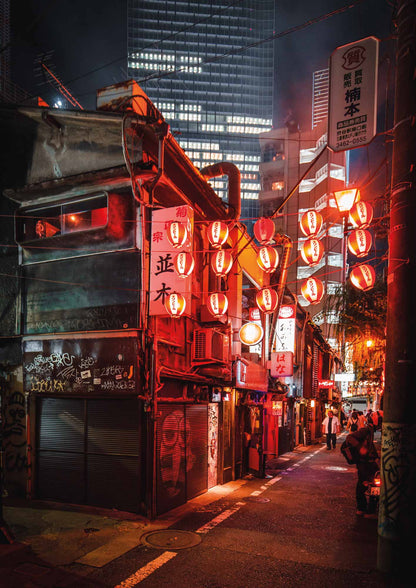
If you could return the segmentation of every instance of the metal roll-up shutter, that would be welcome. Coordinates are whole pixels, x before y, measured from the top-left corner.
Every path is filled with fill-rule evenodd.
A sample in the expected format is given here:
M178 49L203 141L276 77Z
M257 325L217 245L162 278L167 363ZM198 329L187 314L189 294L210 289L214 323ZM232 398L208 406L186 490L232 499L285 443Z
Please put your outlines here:
M185 405L186 454L186 480L187 500L207 491L208 481L208 405Z
M157 514L162 514L186 502L186 470L185 453L186 449L185 418L184 404L160 404L157 425L156 452L156 506Z
M85 435L85 401L78 399L40 398L37 405L38 425L36 461L37 467L37 497L44 500L55 500L74 503L84 503L85 499L84 439Z
M139 421L139 407L136 399L101 399L99 400L89 400L87 406L87 418L88 428L86 466L87 504L135 512L139 511L143 493L141 486Z

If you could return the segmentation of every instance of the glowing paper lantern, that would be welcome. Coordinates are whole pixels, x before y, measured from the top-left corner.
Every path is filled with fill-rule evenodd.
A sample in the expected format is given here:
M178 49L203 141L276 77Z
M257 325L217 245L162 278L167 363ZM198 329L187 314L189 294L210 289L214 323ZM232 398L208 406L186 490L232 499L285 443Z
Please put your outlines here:
M178 248L182 247L186 242L188 236L188 232L185 224L178 221L172 221L168 224L167 231L167 237L169 241L173 247Z
M279 255L276 249L270 246L263 246L259 251L257 257L257 262L260 268L267 273L271 273L275 271L279 263Z
M370 232L366 230L362 229L356 229L352 231L348 237L347 244L348 242L348 248L351 253L357 257L363 257L367 255L371 247L372 243L372 237Z
M317 239L307 239L303 244L301 250L301 255L303 259L308 265L312 267L318 264L321 260L324 252L324 248L321 242Z
M263 337L263 328L258 323L250 322L245 324L240 328L239 333L239 338L242 343L250 346L255 345L261 341Z
M166 298L165 303L165 307L168 313L174 318L180 317L184 313L186 306L186 301L183 295L179 293L173 292Z
M370 225L373 218L373 208L368 202L358 201L352 208L349 214L349 223L357 228L365 229Z
M311 277L304 281L301 286L301 292L304 298L311 304L318 304L322 300L324 292L324 285L320 279Z
M229 235L229 231L227 225L220 221L217 221L210 223L207 233L208 239L214 248L220 248L227 240Z
M207 307L209 311L215 318L219 318L225 315L227 311L228 307L228 301L227 296L223 293L213 293L209 295L207 303Z
M266 245L272 241L275 233L275 226L273 220L270 218L266 218L262 217L256 221L253 228L255 237L261 245Z
M322 215L318 212L312 209L308 211L303 214L300 220L300 228L303 233L306 237L311 237L317 235L320 231L322 229L323 221Z
M214 272L218 276L225 276L231 269L233 263L233 259L231 253L227 250L219 250L212 255L211 262L211 266Z
M179 276L185 278L189 276L192 272L195 264L194 259L191 253L187 252L181 252L176 255L174 262L174 266L176 271Z
M375 272L372 266L365 264L361 264L353 267L350 273L350 278L352 285L358 289L365 291L370 289L374 286L375 280Z
M272 313L277 308L278 302L278 296L275 290L265 287L267 288L263 288L256 293L256 303L260 310L266 314Z

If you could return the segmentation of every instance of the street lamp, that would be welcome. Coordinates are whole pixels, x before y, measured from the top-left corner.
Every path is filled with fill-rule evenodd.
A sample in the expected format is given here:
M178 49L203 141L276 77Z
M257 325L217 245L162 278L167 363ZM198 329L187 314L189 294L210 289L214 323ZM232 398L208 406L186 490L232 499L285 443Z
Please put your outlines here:
M351 209L357 200L358 201L360 198L360 192L358 188L353 188L333 192L338 210L342 216L346 215Z

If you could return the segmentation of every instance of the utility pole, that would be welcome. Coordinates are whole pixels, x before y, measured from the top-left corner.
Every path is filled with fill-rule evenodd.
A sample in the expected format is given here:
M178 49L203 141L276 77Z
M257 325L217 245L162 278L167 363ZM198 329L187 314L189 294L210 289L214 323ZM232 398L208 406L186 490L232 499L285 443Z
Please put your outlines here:
M416 216L416 0L397 0L397 20L398 34L396 64L395 113L389 241L386 353L386 381L383 407L384 411L381 456L382 487L378 528L378 569L386 573L414 578L414 535L416 524L416 349L415 341L416 331L416 240L415 236Z

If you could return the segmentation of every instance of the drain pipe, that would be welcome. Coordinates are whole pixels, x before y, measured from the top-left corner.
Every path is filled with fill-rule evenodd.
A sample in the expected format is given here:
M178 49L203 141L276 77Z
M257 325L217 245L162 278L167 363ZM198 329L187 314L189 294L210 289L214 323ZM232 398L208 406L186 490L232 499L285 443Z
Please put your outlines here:
M227 216L227 219L239 220L241 215L241 205L240 182L240 172L235 164L228 162L220 162L204 167L200 172L203 176L208 179L225 175L228 177L228 204L229 208Z

